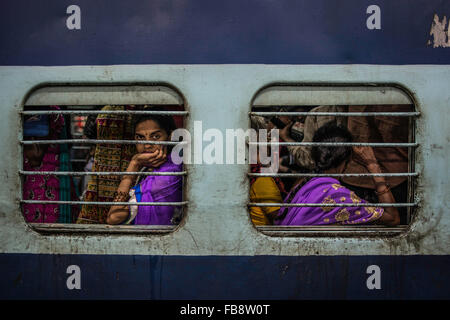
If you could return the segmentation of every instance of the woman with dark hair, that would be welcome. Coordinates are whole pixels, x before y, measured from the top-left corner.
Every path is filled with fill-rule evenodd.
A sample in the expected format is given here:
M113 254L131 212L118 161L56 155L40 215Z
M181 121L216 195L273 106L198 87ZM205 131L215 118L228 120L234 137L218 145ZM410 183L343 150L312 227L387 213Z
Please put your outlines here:
M182 197L182 181L180 176L169 176L143 175L138 177L137 182L135 176L126 175L122 179L116 193L114 202L180 202ZM108 213L107 224L133 223L137 225L172 225L176 206L139 206L117 205L111 207ZM148 171L159 172L181 172L182 166L173 163L170 154L171 148L165 145L145 144L136 144L137 153L131 159L126 172ZM136 118L134 124L134 139L144 141L169 141L171 133L176 129L175 123L172 117L163 115L141 115Z
M394 207L376 207L358 206L366 201L360 198L352 191L341 185L338 180L330 177L315 177L311 179L305 179L296 185L287 197L284 203L355 204L355 207L333 207L329 206L317 207L297 207L281 208L274 224L281 225L298 225L365 224L375 222L390 226L398 225L400 221L398 210ZM311 151L315 166L314 172L330 174L343 172L352 152L351 146L314 146ZM352 142L352 137L347 129L330 122L319 128L314 135L313 142L338 143ZM379 165L371 147L353 147L353 152L367 168L370 173L382 173ZM395 203L395 200L384 177L373 176L379 203Z

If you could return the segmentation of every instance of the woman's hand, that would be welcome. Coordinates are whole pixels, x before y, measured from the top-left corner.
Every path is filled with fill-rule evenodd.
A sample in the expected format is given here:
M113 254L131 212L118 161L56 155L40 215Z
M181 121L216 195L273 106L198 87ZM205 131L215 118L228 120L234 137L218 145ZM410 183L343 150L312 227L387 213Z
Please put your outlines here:
M362 162L367 168L371 165L378 165L378 162L374 154L372 147L368 146L353 146L353 150L356 157L355 158L358 162Z
M289 167L285 166L280 163L278 166L278 172L285 173L290 173L291 171L291 169Z
M167 159L167 148L164 146L163 148L159 148L155 151L150 153L139 153L133 156L130 164L133 163L137 168L139 171L143 166L147 167L156 168L163 164Z
M282 141L289 142L296 142L291 138L290 133L291 128L294 123L292 120L291 122L287 124L284 128L279 131L279 136L284 140Z
M382 173L381 169L377 161L373 151L372 147L368 147L354 146L353 149L357 159L361 161L366 167L370 173ZM379 176L373 176L374 183L376 192L380 203L395 203L395 199L390 189L389 185L385 182L385 177ZM390 226L397 226L400 222L400 218L399 213L396 207L386 207L384 210L384 214L380 217L379 221L384 224Z

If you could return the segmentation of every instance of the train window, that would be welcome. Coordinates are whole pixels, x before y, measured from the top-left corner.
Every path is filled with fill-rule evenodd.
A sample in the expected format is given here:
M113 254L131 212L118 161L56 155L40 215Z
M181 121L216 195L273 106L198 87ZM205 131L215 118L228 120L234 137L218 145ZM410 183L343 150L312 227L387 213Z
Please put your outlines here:
M184 166L171 158L171 148L180 142L171 141L171 132L184 126L184 119L187 114L182 96L167 86L112 86L58 86L44 87L32 92L25 102L22 114L22 135L23 165L20 171L22 186L22 212L26 222L35 230L45 233L166 233L174 230L186 213L185 185L187 176Z
M270 135L259 137L258 141L249 143L258 146L258 158L251 166L251 171L248 175L250 186L249 217L257 229L266 234L275 236L324 235L354 236L359 235L393 235L403 232L411 221L417 204L415 200L415 178L419 175L414 171L415 139L415 118L419 115L409 94L402 89L390 86L343 86L339 85L319 86L286 86L281 85L264 88L253 98L250 120L252 129L278 129L278 138Z

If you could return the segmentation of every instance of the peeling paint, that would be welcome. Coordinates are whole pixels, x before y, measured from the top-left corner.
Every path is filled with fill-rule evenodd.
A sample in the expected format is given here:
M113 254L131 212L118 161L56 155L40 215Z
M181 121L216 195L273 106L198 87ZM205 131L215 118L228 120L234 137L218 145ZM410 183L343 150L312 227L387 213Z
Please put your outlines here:
M450 47L450 29L447 25L447 18L448 17L444 16L441 22L439 16L435 13L433 20L430 31L430 35L433 36L433 41L432 43L430 39L428 42L428 46L429 45L433 44L433 48L444 47Z

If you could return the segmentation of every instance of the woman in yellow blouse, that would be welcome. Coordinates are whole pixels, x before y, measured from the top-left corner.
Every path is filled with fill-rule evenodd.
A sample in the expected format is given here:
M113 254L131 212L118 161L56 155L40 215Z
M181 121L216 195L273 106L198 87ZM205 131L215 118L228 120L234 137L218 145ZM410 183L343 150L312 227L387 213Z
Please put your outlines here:
M283 203L283 198L286 194L283 183L280 178L264 177L251 178L250 185L250 202L259 203ZM273 207L250 207L250 216L254 225L273 225L273 219L277 214L280 207L275 206ZM267 141L270 141L270 130L275 128L273 123L262 117L254 117L252 119L252 128L258 129L265 129L269 132L267 136ZM259 148L258 146L257 160L257 164L252 165L251 168L252 173L260 173L262 167L259 156ZM267 145L267 156L271 156L271 148ZM279 169L283 166L279 163ZM256 140L259 141L259 135Z
M282 203L282 198L280 190L276 183L274 179L270 177L257 177L251 185L250 192L250 202L269 203ZM273 225L273 219L277 214L280 207L250 207L250 213L251 219L254 225Z

